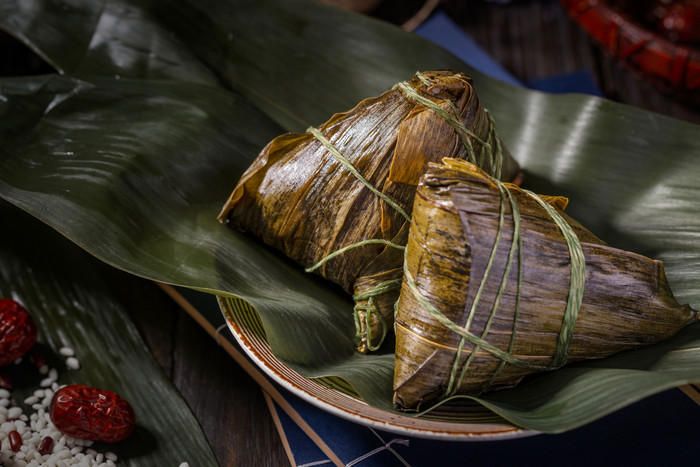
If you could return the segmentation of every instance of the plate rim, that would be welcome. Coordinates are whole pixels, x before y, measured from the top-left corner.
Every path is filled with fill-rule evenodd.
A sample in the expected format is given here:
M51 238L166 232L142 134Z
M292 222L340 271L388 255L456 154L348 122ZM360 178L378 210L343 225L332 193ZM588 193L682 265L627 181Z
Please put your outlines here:
M299 374L274 356L266 340L255 336L233 318L233 314L226 305L226 297L217 296L217 302L226 320L227 326L240 347L256 366L275 382L296 396L318 408L341 418L361 425L400 435L444 441L499 441L526 438L541 433L537 431L525 429L502 423L463 423L428 420L392 413L369 405L360 399L322 385ZM323 396L329 392L345 402L340 404ZM313 388L308 390L293 381L304 381L306 387ZM277 369L282 369L286 375Z

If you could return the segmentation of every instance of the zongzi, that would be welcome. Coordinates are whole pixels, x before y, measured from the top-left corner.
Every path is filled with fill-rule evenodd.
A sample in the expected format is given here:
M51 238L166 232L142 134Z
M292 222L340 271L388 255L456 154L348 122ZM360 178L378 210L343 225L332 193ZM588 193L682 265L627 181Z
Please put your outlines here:
M306 268L339 285L354 298L359 350L364 352L378 348L392 327L394 310L402 277L403 251L416 187L427 163L447 156L470 160L496 177L511 181L517 174L518 167L496 136L493 120L478 99L470 78L459 72L433 71L416 74L409 82L402 82L380 96L364 100L348 112L337 114L319 128L310 128L305 134L286 134L272 139L243 175L223 208L220 219L263 240Z
M426 402L461 394L476 395L490 389L512 386L529 373L556 369L570 362L598 358L666 339L699 317L694 309L677 304L665 277L662 262L608 246L562 211L568 201L564 198L539 196L509 183L501 183L470 163L447 158L442 165L431 163L417 190L406 249L405 273L397 309L394 396L395 407L405 410L419 410Z

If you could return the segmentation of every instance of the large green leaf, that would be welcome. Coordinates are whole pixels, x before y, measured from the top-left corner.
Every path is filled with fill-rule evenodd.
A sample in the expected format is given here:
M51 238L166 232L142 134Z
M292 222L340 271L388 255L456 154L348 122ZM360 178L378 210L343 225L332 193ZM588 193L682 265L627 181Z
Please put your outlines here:
M494 115L501 135L526 172L527 187L549 194L565 194L571 198L569 213L611 244L663 259L678 300L700 307L700 190L694 184L700 177L700 142L696 126L590 96L552 96L507 85L481 75L441 49L392 26L308 1L70 1L58 12L50 1L0 0L0 25L67 75L0 80L0 195L41 219L101 259L137 275L220 294L241 296L258 310L274 353L307 376L341 375L369 402L383 408L390 408L391 354L364 357L351 353L351 307L346 296L254 241L215 222L214 217L240 174L265 143L278 133L319 123L422 69L456 67L474 76L479 97ZM480 401L518 425L545 431L561 431L585 423L650 394L681 383L700 380L700 327L695 325L665 344L540 376L515 389L485 396ZM50 24L49 32L29 26Z
M119 2L79 0L53 1L34 0L24 1L4 1L0 2L1 27L14 35L62 74L86 74L108 76L118 79L122 77L157 79L174 79L209 84L217 83L216 76L192 55L192 50L182 46L172 34L155 22L147 7L147 2Z
M288 264L278 264L277 257L246 237L223 227L215 218L228 190L264 143L282 130L243 99L229 92L192 83L98 79L88 81L52 76L4 80L5 113L12 116L12 123L1 129L2 179L0 185L4 197L37 216L98 257L129 272L161 281L225 293L234 292L274 316L281 305L298 326L280 328L280 337L273 331L269 336L283 356L287 345L303 338L297 334L304 329L323 330L329 336L328 347L338 343L350 352L352 316L345 313L346 300L318 285L315 278ZM332 351L303 357L303 360L335 358ZM300 359L298 349L291 349L290 358Z
M123 306L106 284L106 279L115 276L107 274L106 267L36 220L5 202L0 202L3 235L0 244L0 297L11 297L23 304L36 322L38 330L38 347L51 367L59 369L59 384L85 384L117 392L133 405L137 421L135 432L124 441L114 445L100 445L98 451L114 451L120 458L120 465L136 466L177 465L187 460L191 465L216 466L217 462L197 421L176 389L160 368L129 319ZM11 368L15 383L16 399L22 400L39 387L39 373L30 365ZM82 366L77 370L66 370L57 351L64 346L73 348Z

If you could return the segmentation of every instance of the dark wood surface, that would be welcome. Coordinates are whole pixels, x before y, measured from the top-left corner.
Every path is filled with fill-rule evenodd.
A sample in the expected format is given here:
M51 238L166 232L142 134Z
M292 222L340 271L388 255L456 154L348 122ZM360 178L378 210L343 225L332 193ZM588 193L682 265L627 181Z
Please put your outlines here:
M606 98L698 124L700 120L700 110L656 89L653 85L609 56L569 17L557 0L513 1L503 5L482 1L448 0L442 3L444 10L493 57L515 76L524 82L580 71L588 71L603 92Z
M130 310L145 339L163 368L179 389L200 422L222 466L283 466L289 463L260 389L248 375L185 313L152 283L144 281L140 287L119 291L132 306ZM504 6L475 0L443 1L442 8L484 48L518 78L524 81L588 69L608 98L700 124L700 111L658 91L645 81L607 57L565 13L556 1L519 1ZM398 23L410 14L398 9L395 18Z
M158 362L187 402L206 435L221 466L279 466L290 465L287 456L268 409L261 389L245 371L187 314L154 283L146 280L137 281L125 280L124 273L112 270L114 292L122 301Z

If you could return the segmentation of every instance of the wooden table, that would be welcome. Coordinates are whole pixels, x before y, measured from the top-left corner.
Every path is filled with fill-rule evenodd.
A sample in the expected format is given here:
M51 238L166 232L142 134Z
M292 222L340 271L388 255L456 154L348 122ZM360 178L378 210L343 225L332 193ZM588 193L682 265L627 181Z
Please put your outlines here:
M221 466L279 466L290 464L260 388L236 362L187 314L154 283L144 280L124 286L123 273L115 270L112 285L115 295L121 299L155 357L159 363L181 393L201 425Z
M659 91L652 85L605 54L574 21L570 19L557 0L521 0L502 5L481 1L446 0L443 7L447 13L493 57L518 78L524 82L579 71L589 71L606 97L613 100L695 123L700 123L700 108L687 105Z
M222 348L154 284L144 281L139 287L124 289L116 279L113 287L127 302L137 324L157 359L189 404L207 436L221 465L226 466L283 466L289 462L260 388L230 357ZM659 92L646 82L605 56L567 16L557 2L553 0L518 2L505 6L471 0L443 1L443 9L485 49L517 77L524 81L575 71L589 70L608 98L700 124L700 112ZM404 18L408 14L395 5L394 18ZM384 10L379 16L388 16ZM117 280L121 273L114 272Z

